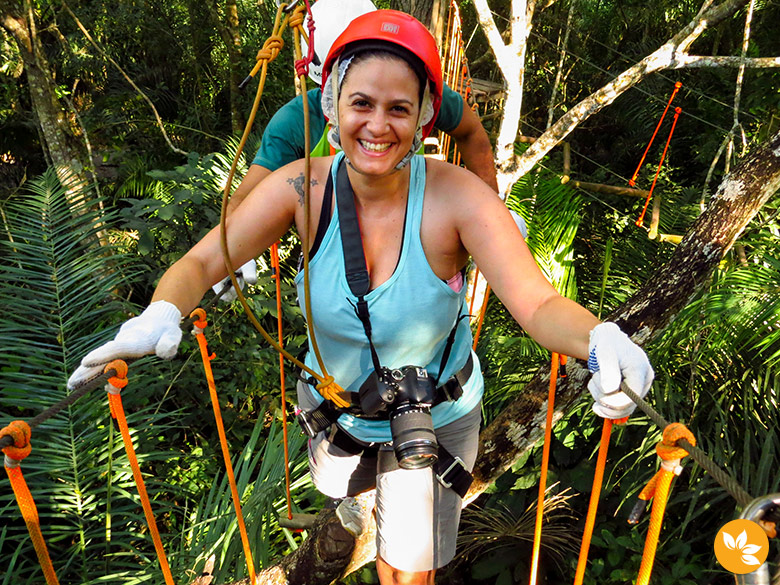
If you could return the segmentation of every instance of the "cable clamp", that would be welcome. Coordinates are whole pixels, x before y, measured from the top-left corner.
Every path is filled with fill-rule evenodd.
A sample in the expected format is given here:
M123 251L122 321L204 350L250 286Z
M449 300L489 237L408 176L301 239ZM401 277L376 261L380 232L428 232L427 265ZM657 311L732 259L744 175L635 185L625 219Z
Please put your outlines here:
M21 461L8 456L9 455L4 455L4 466L9 469L13 469L19 467L21 463Z
M671 472L678 476L679 476L683 469L680 463L681 459L672 459L668 460L661 460L660 467L666 471Z

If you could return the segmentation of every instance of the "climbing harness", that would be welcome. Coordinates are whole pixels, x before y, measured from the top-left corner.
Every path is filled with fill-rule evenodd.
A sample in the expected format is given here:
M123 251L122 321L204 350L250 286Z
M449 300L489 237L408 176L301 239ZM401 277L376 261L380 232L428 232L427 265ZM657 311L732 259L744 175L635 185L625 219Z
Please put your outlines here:
M355 313L362 325L368 344L374 369L360 389L359 396L353 394L351 408L338 408L329 401L324 401L312 411L300 411L297 417L305 432L311 437L328 428L333 428L340 415L346 412L358 417L380 419L388 419L388 412L380 409L382 399L373 397L382 395L382 381L385 375L391 374L397 376L402 370L390 371L382 365L372 338L372 331L368 303L365 297L370 289L370 280L354 201L355 197L347 173L347 165L342 161L336 171L336 199L346 280L351 292L358 300L354 305ZM431 389L428 408L445 401L457 400L462 394L462 387L471 375L473 368L473 361L470 354L464 367L444 383L428 375L424 369L415 368L417 377L424 375L425 385ZM463 497L471 483L471 475L465 468L460 460L451 455L439 444L434 462L437 476L442 484L453 489ZM369 456L375 454L380 444L360 442L336 427L331 434L331 441L346 451L354 454L363 453ZM442 353L439 374L444 370L455 341L456 330L462 318L460 311L447 339ZM323 199L323 208L328 211L332 205L333 183L329 179ZM367 408L369 402L378 408ZM390 396L387 402L392 402L395 398Z

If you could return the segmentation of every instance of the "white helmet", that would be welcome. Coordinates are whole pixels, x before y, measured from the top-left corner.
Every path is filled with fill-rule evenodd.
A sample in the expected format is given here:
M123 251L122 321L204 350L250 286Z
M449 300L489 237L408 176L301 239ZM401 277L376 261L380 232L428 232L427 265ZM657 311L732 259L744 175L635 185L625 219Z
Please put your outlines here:
M354 18L376 10L374 4L369 0L319 0L312 5L311 9L315 24L314 41L314 50L320 62L320 65L310 64L309 69L309 77L320 86L322 66L334 42L348 26ZM306 42L302 38L302 54L306 56L308 49ZM308 33L308 15L304 27Z

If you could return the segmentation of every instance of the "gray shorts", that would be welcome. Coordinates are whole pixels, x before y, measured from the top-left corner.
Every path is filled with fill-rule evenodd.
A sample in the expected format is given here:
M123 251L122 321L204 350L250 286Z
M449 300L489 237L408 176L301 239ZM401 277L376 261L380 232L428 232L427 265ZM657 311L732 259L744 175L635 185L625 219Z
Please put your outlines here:
M391 446L383 447L378 457L363 457L346 452L329 441L325 431L309 441L309 465L312 478L317 489L329 497L338 498L353 496L376 487L377 550L379 555L395 569L416 572L442 568L454 558L462 500L452 489L443 487L436 478L431 467L413 470L397 468L384 472L382 462L386 456L395 458ZM462 418L435 430L438 441L455 457L460 457L469 470L473 469L477 453L481 410L478 406ZM308 389L299 384L298 393L301 406L308 409L312 406Z

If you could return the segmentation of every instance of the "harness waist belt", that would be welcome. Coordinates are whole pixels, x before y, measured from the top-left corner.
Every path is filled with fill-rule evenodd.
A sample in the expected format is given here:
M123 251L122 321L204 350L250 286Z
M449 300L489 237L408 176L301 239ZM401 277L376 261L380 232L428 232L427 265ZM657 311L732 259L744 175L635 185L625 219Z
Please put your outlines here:
M438 450L438 458L433 467L434 475L443 487L452 489L463 499L473 481L473 477L459 457L454 456L439 443ZM359 455L364 458L377 458L382 443L365 443L356 439L334 424L334 430L329 438L330 442L344 451L352 455ZM380 472L387 472L399 467L394 452L390 451L383 464L387 466L388 460L392 462L391 467L383 469L380 461Z

